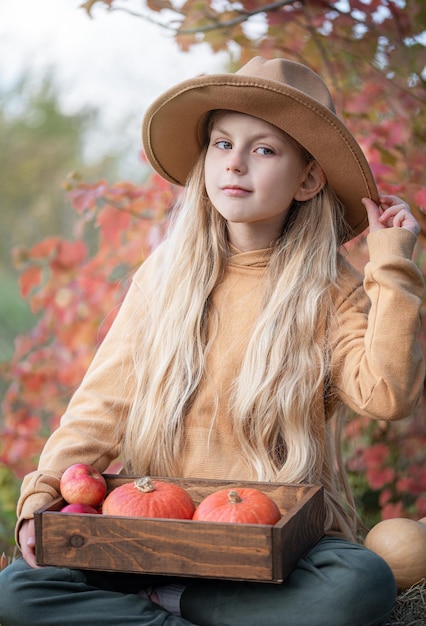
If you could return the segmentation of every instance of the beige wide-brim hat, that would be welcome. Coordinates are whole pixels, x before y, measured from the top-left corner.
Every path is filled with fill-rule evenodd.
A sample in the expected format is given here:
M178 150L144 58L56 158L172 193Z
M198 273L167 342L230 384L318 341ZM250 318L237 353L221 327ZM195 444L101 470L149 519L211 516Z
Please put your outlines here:
M306 66L286 59L267 60L261 57L255 57L235 73L204 75L183 81L162 94L147 109L142 126L142 140L147 159L155 171L168 181L178 185L185 185L188 175L195 163L206 140L206 122L209 112L216 109L224 109L248 114L268 122L285 131L309 151L322 167L329 183L345 207L345 216L354 236L362 232L368 225L366 212L361 200L365 196L378 202L378 192L372 172L360 146L346 126L337 116L330 92L320 77Z

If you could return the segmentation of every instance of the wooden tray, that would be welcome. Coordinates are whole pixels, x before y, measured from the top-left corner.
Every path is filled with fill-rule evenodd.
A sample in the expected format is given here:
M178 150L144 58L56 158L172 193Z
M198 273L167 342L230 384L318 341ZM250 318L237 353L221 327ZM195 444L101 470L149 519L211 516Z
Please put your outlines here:
M153 478L159 480L166 480L179 484L191 494L196 505L207 495L221 488L256 487L272 497L280 508L283 518L275 525L217 523L183 520L61 513L60 508L66 503L59 497L35 512L36 546L36 557L38 564L84 569L192 577L214 578L281 583L294 567L297 561L307 553L323 535L325 514L323 488L319 486L252 482ZM133 481L134 477L105 474L109 491L123 483Z

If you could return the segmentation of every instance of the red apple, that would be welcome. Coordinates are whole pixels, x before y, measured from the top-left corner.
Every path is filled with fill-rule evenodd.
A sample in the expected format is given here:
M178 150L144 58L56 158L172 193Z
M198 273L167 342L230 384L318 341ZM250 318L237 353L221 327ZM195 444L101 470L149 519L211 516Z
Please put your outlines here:
M66 505L59 510L62 512L68 513L91 514L100 514L99 510L87 504L81 503L73 503Z
M98 507L105 497L107 488L105 480L101 473L91 466L83 463L78 463L72 465L65 470L60 481L60 490L61 494L68 504L76 503L89 505L93 507Z

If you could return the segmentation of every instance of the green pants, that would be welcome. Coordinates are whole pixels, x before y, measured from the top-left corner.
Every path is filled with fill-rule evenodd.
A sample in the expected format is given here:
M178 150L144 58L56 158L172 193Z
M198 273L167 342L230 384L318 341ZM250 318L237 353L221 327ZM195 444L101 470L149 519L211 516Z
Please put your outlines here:
M32 569L21 558L9 566L0 574L0 626L80 626L86 624L105 626L135 625L144 626L318 626L376 626L384 624L394 605L396 594L395 582L391 571L382 559L363 547L340 539L325 537L303 558L282 585L202 580L179 580L188 585L181 598L181 617L174 616L146 599L135 594L147 584L147 577L132 575L91 572L52 567Z

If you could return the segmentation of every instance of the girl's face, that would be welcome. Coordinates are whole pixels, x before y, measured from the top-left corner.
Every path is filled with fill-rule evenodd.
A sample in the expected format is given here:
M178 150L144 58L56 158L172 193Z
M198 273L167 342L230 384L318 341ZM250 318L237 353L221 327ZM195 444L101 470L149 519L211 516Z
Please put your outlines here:
M225 112L217 117L213 124L205 161L205 183L208 196L214 207L227 222L230 242L240 250L245 251L270 247L280 235L293 199L303 199L303 188L310 166L302 156L301 149L293 139L276 127L262 120L248 115L235 112Z

